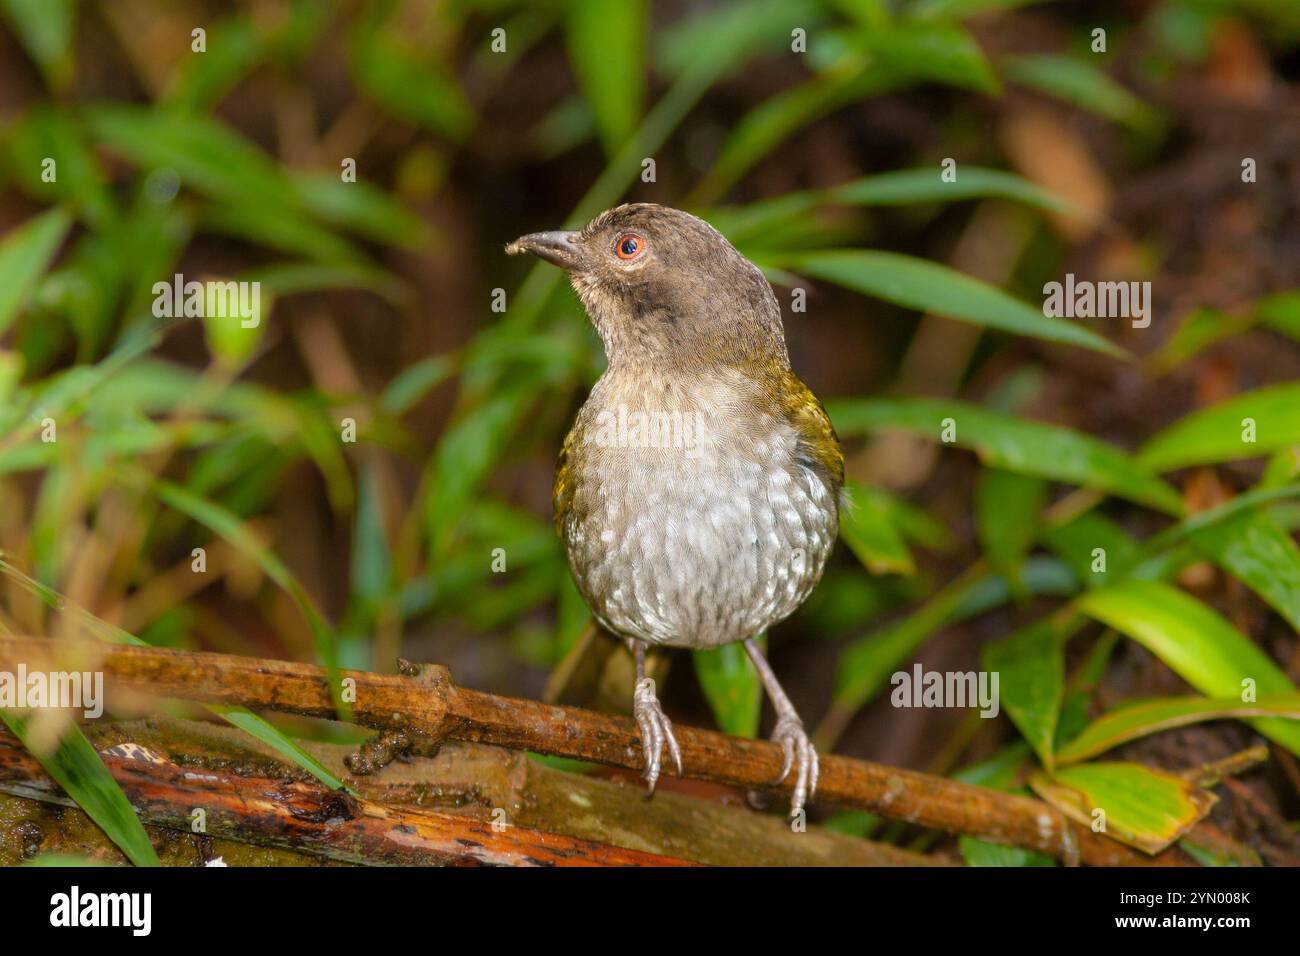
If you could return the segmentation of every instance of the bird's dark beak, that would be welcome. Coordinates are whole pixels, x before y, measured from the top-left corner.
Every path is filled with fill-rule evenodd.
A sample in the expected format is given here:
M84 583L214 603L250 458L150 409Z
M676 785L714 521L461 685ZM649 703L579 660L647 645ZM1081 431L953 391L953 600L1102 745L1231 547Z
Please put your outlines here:
M507 245L506 252L512 255L527 252L535 255L566 270L574 270L580 266L583 256L581 248L578 244L580 233L567 231L549 231L525 235Z

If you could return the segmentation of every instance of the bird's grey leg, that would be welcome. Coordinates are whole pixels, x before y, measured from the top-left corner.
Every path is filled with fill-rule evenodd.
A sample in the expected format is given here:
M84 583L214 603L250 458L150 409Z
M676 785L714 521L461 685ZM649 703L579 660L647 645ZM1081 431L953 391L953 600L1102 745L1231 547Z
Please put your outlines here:
M782 772L776 783L785 780L797 762L796 782L791 801L791 816L795 816L815 794L818 778L819 766L817 753L803 727L801 720L754 639L748 639L743 643L772 702L777 715L777 722L771 739L782 747L784 755Z
M682 776L682 765L679 747L672 730L672 725L663 710L655 694L655 682L646 676L645 669L646 646L644 642L628 637L627 643L635 658L636 670L636 681L633 698L633 714L639 727L644 755L645 770L644 775L648 785L649 793L653 794L660 772L662 750L666 744L673 758L678 776Z

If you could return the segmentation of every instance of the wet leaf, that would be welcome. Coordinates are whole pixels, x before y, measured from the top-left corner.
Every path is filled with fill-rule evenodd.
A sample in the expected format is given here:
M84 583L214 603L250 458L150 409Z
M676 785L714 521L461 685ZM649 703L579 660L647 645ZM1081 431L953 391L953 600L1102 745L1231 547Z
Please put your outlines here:
M840 435L851 436L897 427L939 441L946 419L951 419L955 428L954 444L974 450L986 465L1105 491L1177 515L1183 510L1182 499L1170 486L1138 468L1122 451L1100 440L1068 428L1017 418L964 402L914 398L897 399L842 400L827 402L827 409Z
M1073 764L1094 757L1126 742L1166 730L1211 720L1275 716L1300 719L1300 695L1265 697L1254 703L1246 703L1237 698L1211 698L1191 696L1160 698L1129 702L1106 713L1088 725L1056 754L1058 765Z
M1169 846L1207 815L1217 800L1213 794L1181 778L1134 763L1113 762L1088 764L1060 769L1051 774L1038 772L1031 776L1030 785L1042 798L1082 825L1093 829L1095 822L1104 820L1104 834L1150 854L1155 854Z
M1262 457L1287 446L1300 443L1300 383L1284 383L1244 393L1212 407L1193 413L1156 435L1137 453L1136 460L1141 467L1154 471L1165 472L1189 466ZM1254 440L1250 442L1249 425L1254 427Z
M1149 581L1130 580L1086 593L1077 600L1077 609L1138 641L1201 693L1210 697L1242 699L1247 690L1259 697L1299 693L1284 673L1265 653L1209 607L1170 585ZM1277 718L1252 719L1255 729L1296 753L1300 753L1300 724Z
M845 250L841 249L774 255L771 264L823 280L915 310L936 314L991 329L1078 346L1116 357L1126 356L1124 350L1082 325L1043 314L1042 308L1033 307L986 283L942 265L908 255L878 250Z

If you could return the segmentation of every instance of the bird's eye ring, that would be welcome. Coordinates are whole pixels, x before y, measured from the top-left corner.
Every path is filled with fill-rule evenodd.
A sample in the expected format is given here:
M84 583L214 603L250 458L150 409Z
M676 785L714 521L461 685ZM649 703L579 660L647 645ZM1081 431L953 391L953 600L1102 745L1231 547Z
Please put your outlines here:
M615 254L622 260L633 260L643 254L646 245L643 238L636 234L628 233L620 236L614 244Z

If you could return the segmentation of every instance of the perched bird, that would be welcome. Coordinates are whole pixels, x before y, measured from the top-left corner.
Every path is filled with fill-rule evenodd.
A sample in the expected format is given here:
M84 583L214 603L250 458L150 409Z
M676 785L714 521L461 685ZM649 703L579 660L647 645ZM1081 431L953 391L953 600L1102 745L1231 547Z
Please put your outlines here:
M633 712L640 729L647 782L653 793L666 746L681 774L680 750L644 667L647 644L703 649L743 641L778 715L772 739L784 749L783 781L796 769L791 813L797 813L816 790L819 761L801 721L755 640L797 608L815 587L837 536L844 457L822 404L790 368L778 302L763 274L712 227L695 216L661 205L638 203L607 210L581 230L527 234L506 246L507 253L531 253L566 270L604 346L609 365L590 393L562 447L554 483L555 519L577 587L602 627L626 640L637 662Z

